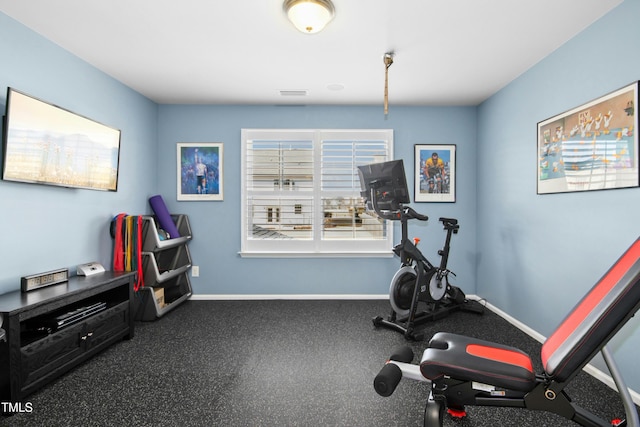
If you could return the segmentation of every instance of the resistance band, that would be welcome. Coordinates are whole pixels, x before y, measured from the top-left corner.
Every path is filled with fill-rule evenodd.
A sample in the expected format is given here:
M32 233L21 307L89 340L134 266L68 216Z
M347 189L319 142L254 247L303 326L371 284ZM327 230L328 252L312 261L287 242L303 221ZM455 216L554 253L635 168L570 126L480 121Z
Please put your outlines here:
M128 271L137 271L134 289L137 292L144 284L142 254L143 238L142 239L143 224L143 220L142 216L129 216L125 214L118 214L114 220L115 222L113 259L113 270L119 272Z
M113 236L114 240L113 263L113 271L120 272L124 271L124 263L123 240L123 221L125 217L125 214L118 214L115 219L115 231Z
M136 292L142 287L144 287L143 269L142 254L142 245L143 241L142 236L142 216L137 216L136 221L136 227L135 239L136 243L135 248L136 257L135 262L137 273L137 280L134 285L134 289Z

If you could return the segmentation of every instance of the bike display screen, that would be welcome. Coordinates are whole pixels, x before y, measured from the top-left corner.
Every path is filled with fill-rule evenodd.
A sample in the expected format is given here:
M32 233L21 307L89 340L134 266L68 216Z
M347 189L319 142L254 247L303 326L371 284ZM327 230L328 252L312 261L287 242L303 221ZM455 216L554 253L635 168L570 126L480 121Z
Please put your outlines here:
M398 210L402 204L410 203L410 198L406 178L403 160L401 159L359 166L358 168L361 186L361 195L364 199L368 207L374 202L371 199L371 190L375 190L375 197L379 209L384 210Z

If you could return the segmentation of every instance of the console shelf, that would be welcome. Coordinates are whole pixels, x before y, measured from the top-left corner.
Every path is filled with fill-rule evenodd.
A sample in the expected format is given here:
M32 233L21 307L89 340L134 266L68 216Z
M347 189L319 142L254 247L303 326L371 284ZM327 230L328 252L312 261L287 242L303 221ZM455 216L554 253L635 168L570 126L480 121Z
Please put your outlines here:
M118 273L109 271L86 277L82 276L71 277L67 282L24 293L17 291L0 295L0 316L2 328L6 334L6 341L0 340L0 401L21 401L25 397L102 350L122 339L129 339L134 337L133 304L133 284L136 273ZM61 325L59 316L75 312L77 319ZM88 307L96 307L94 311L87 311Z
M138 291L138 307L136 315L136 319L144 321L152 321L162 316L192 296L192 290L188 274L192 264L190 253L187 244L192 238L191 229L187 215L180 215L171 215L181 236L176 238L161 240L158 231L159 227L155 216L143 216L143 274L145 286ZM164 295L163 301L159 302L155 295L157 288L161 288Z

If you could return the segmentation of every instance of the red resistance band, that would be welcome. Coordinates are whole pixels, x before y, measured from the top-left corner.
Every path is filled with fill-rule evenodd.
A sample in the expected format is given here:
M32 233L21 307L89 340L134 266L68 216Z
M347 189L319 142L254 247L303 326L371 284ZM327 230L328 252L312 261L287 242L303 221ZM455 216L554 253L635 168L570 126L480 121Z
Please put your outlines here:
M114 271L119 272L125 271L124 268L124 246L123 232L124 234L123 225L124 219L126 215L124 214L118 214L115 219L116 224L114 236L113 268Z
M134 217L133 230L128 230L126 220L128 216L122 213L117 215L115 219L114 245L113 260L113 270L117 272L132 271L134 267L137 271L136 280L134 284L134 291L138 291L144 284L142 254L142 220L142 216ZM127 259L126 243L130 236L133 237L132 259Z
M135 252L137 272L137 280L134 285L134 289L136 292L142 287L144 287L143 269L142 254L142 216L137 216L136 226L137 230L136 237L137 235L136 244L134 250Z

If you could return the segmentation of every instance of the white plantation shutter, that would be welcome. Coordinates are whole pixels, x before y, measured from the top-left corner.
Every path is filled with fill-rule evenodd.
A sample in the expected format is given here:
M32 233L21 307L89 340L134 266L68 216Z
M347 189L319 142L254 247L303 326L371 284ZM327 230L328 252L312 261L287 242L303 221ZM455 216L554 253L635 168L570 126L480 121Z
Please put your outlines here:
M247 129L242 131L242 192L242 211L243 217L242 254L349 254L388 252L392 245L391 228L382 220L366 211L360 194L361 190L357 166L366 164L390 160L393 152L392 130L257 130Z
M323 200L323 216L327 218L322 234L322 239L380 240L386 239L386 228L384 222L364 221L364 204L360 196L361 190L357 166L383 161L388 158L389 146L387 140L354 140L352 135L344 135L344 137L351 136L352 139L322 139L321 144L321 192Z

